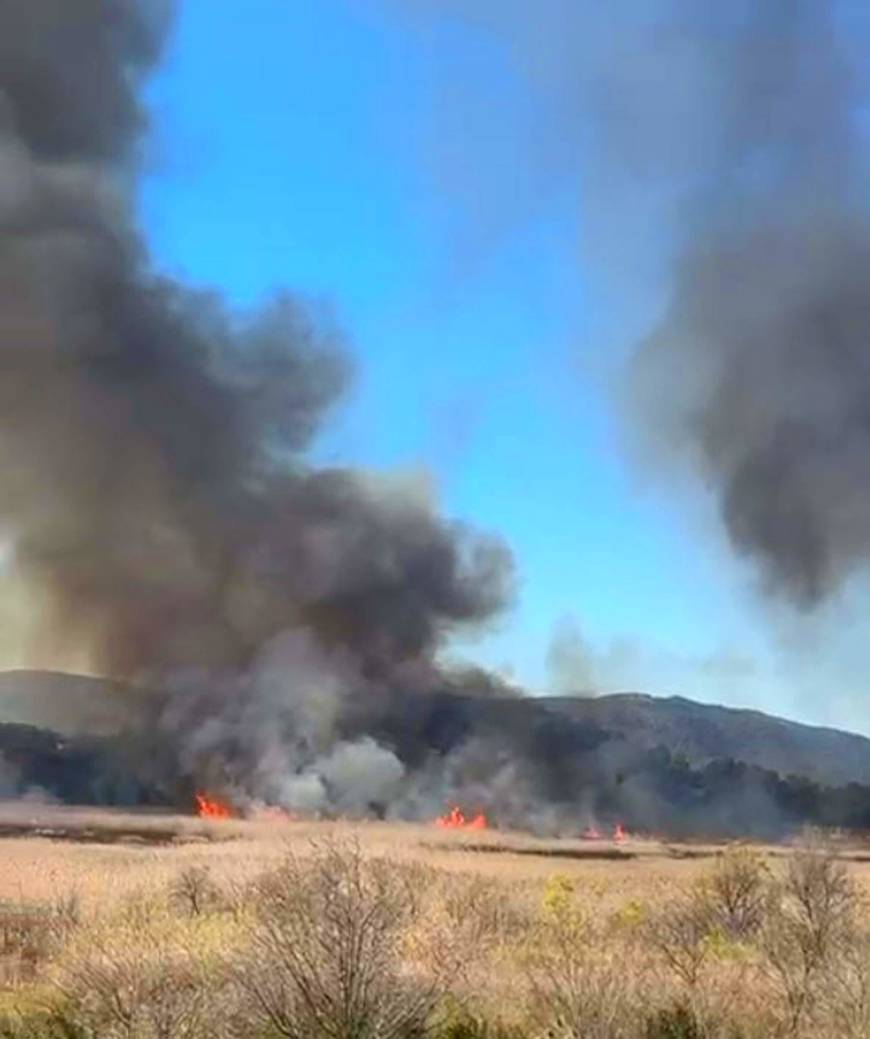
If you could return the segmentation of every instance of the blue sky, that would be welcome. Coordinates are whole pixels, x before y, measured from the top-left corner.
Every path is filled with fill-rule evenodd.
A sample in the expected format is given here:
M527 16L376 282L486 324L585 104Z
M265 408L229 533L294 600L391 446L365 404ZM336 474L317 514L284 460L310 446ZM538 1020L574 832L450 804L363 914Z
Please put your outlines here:
M248 305L282 284L328 302L348 332L358 367L356 386L315 450L322 461L431 472L445 514L503 533L516 554L520 578L517 604L484 639L456 650L495 667L507 667L534 690L547 689L546 653L555 626L570 616L595 661L600 682L765 707L818 720L852 721L789 701L741 570L733 565L705 517L702 496L692 509L639 480L625 460L607 386L612 373L600 316L603 302L578 258L576 227L583 205L568 184L537 195L507 124L487 125L486 110L468 114L492 134L506 173L494 190L525 197L521 219L493 232L463 227L464 209L438 179L440 168L427 127L437 114L446 61L482 68L522 119L528 102L494 41L447 22L425 39L385 16L379 6L344 0L246 0L242 3L186 0L164 68L148 88L155 133L139 210L158 265L190 282L219 288L234 302Z

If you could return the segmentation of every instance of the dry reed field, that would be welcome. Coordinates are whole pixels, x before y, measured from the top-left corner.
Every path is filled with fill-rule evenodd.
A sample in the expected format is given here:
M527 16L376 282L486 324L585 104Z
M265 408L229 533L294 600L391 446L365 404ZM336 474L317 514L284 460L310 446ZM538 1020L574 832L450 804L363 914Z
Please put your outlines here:
M543 840L495 831L455 832L408 824L208 821L182 817L74 810L17 804L0 808L0 1036L169 1039L175 1037L406 1039L432 1034L440 1039L556 1039L678 1039L870 1035L870 864L860 848L832 844L812 835L792 847L683 846L647 841Z

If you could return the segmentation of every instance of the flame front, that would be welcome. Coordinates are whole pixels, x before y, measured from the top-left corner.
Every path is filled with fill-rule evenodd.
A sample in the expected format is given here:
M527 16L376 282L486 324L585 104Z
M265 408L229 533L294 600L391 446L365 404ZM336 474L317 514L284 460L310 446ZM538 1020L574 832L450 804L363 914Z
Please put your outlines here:
M604 833L594 825L589 825L580 833L581 839L598 841L606 839ZM612 840L617 843L621 843L628 839L628 834L623 824L619 822L614 824L612 834Z
M206 793L198 792L195 796L197 807L197 811L200 818L219 820L224 820L232 818L234 814L232 808L226 803L215 798L209 797Z
M465 815L458 806L452 806L448 812L435 820L435 824L441 828L456 829L479 830L487 829L488 823L485 813L481 812L470 818Z

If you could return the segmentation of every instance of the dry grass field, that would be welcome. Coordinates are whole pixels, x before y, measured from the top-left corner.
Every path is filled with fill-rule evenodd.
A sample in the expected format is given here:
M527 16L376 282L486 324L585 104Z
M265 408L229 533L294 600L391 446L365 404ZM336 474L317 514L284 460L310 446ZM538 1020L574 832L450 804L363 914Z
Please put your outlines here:
M648 841L543 840L496 831L456 832L407 824L214 821L13 804L0 806L0 1035L29 1037L293 1037L349 1039L408 1039L428 1033L451 1039L552 1036L574 1039L674 1039L774 1036L870 1036L870 858L861 847L810 842L793 847L680 846Z

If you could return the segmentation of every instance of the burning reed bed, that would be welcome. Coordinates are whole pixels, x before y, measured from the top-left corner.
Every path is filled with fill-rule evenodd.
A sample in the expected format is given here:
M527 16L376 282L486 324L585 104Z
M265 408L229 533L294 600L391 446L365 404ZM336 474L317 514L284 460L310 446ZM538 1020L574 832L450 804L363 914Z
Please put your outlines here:
M763 1037L857 1037L870 1035L870 921L861 892L861 868L843 863L828 847L811 839L788 856L771 857L749 848L734 847L703 863L644 859L602 863L541 861L534 871L522 857L507 871L504 853L489 860L492 869L475 869L482 851L424 852L409 827L404 848L359 832L308 830L302 839L231 841L215 845L133 850L132 855L151 856L148 883L100 899L76 897L59 883L53 900L20 898L0 901L0 1035L12 1039L275 1039L544 1039L759 1039ZM90 849L92 853L118 856L115 846ZM81 844L63 850L84 854Z

